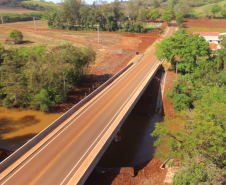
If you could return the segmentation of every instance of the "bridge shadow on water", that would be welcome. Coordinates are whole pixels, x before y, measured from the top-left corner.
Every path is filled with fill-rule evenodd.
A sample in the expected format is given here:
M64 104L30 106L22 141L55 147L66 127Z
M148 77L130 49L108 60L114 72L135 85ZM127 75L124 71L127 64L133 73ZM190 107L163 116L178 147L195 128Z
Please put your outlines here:
M25 143L37 134L38 133L33 133L25 134L20 136L16 136L8 137L10 136L5 137L4 135L10 134L24 128L38 124L41 121L35 117L37 116L31 115L27 115L17 119L10 117L1 117L0 120L0 140L1 148L6 148L12 150L16 150L18 147L18 145L22 146Z
M130 114L125 121L121 129L122 137L122 142L117 143L113 140L105 152L97 165L84 185L105 185L112 184L115 179L120 172L120 167L134 167L135 177L139 170L143 169L153 158L155 151L155 147L153 147L153 143L157 138L150 137L150 135L154 130L154 123L163 121L164 112L162 102L162 90L161 79L164 75L163 69L160 69L156 74L135 106Z

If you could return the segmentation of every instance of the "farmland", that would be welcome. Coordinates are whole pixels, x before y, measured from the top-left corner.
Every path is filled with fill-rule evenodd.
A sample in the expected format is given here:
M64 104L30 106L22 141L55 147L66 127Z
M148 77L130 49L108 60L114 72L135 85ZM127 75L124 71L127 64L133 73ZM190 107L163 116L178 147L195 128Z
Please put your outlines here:
M25 9L23 8L13 7L9 7L1 6L0 4L0 13L19 13L17 14L26 13L33 12L37 12L37 11Z

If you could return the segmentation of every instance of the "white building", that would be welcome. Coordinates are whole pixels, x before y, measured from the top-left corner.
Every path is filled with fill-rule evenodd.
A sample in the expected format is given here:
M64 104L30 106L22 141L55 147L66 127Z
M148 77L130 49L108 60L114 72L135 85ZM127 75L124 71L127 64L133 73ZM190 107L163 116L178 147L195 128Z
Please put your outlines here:
M199 35L204 37L205 38L208 43L209 41L210 48L213 50L220 49L220 47L219 42L220 44L219 36L220 36L219 32L193 32L193 34L199 34Z

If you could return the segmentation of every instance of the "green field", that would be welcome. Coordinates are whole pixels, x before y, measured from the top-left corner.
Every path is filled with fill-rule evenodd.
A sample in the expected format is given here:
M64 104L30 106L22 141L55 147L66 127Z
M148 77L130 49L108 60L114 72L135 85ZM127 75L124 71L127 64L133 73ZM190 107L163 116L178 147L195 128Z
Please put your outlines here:
M146 24L144 27L147 29L152 28L153 28L153 29L158 27L158 25L156 24Z
M226 28L212 28L198 27L190 27L185 29L189 32L187 33L190 34L194 32L214 32L225 33L226 32Z
M55 9L60 7L58 6L60 5L49 2L35 1L23 1L22 4L26 4L29 5L27 4L37 5L44 6L42 7L54 8L55 8Z
M218 4L217 3L211 3L213 4L208 4L200 7L194 8L195 12L197 13L199 17L205 17L206 15L206 11L209 10L208 12L210 12L207 14L212 14L211 9L211 8L214 4ZM226 0L225 0L223 1L222 1L218 3L219 5L223 7L223 5L224 5L226 4ZM217 13L216 16L221 17L222 17L221 13Z

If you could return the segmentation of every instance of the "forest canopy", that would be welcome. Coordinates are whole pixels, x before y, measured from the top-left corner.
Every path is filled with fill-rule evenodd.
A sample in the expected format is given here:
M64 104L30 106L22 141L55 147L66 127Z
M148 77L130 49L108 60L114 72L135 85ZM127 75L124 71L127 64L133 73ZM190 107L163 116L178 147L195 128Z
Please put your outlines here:
M186 32L179 30L174 35L163 41L157 47L156 55L161 59L165 59L172 64L172 68L179 73L178 79L174 83L171 91L166 92L168 99L172 101L173 107L177 113L177 118L165 117L164 122L155 124L156 130L150 135L158 137L153 146L159 146L164 140L171 151L159 154L162 156L182 159L179 170L174 177L173 185L188 184L198 184L199 182L216 184L218 181L220 185L223 181L223 175L226 171L226 116L225 114L226 108L226 50L224 47L216 52L211 52L207 42L203 38L198 35L189 36Z
M44 112L48 111L54 105L65 101L67 92L83 79L84 77L89 71L90 64L94 62L96 54L91 46L89 46L83 49L77 48L70 44L64 44L49 49L46 47L41 45L31 48L27 48L23 47L6 49L2 46L0 46L0 98L0 102L3 106L8 108L12 107L16 107L36 109L40 109Z

